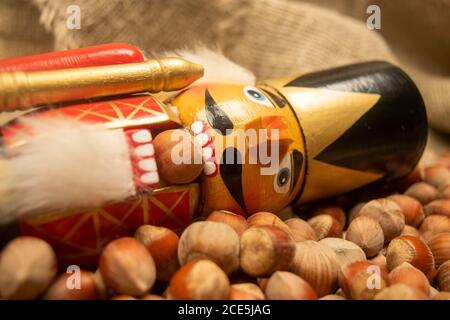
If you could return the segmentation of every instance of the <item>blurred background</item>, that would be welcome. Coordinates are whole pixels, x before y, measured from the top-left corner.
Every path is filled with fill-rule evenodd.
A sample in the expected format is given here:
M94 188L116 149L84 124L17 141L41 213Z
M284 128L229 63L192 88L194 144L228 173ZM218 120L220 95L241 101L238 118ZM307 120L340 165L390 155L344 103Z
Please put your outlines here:
M166 51L203 45L218 49L231 59L254 72L259 79L299 72L306 72L355 62L371 60L386 60L401 66L415 80L426 102L431 130L427 156L450 149L450 0L225 0L0 0L0 58L38 53L116 41L124 41L140 47L150 56ZM370 30L365 22L372 15L366 11L370 5L378 5L381 14L380 29ZM79 28L68 28L67 23L73 13L73 6L79 6ZM4 121L13 115L0 115L0 121Z

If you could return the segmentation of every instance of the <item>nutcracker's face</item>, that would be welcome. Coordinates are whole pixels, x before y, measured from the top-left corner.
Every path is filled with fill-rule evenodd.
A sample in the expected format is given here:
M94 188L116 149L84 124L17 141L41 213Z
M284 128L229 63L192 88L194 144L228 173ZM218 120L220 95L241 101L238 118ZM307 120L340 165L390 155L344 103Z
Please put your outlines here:
M191 87L174 98L170 103L178 108L182 123L190 129L202 146L205 166L202 183L203 212L207 214L213 210L224 209L243 214L249 214L259 211L278 211L290 203L300 191L303 184L305 173L305 149L302 135L298 120L286 100L271 89L263 87L221 84L209 84Z

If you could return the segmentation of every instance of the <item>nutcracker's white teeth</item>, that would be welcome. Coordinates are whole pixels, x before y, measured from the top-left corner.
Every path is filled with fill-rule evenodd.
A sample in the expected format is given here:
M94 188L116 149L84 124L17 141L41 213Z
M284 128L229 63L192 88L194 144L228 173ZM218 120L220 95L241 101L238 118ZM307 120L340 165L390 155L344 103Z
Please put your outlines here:
M209 127L207 123L200 120L192 122L191 129L197 142L201 145L202 149L202 157L204 165L204 169L203 171L204 175L208 177L212 177L216 175L218 171L218 167L216 162L214 144L210 135L209 131Z
M136 147L135 151L138 156L143 157L149 157L154 155L154 148L153 144L149 144L144 144L137 147Z
M152 136L150 131L145 129L130 129L125 131L125 133L128 138L128 143L130 147L130 158L134 176L134 183L137 190L157 186L159 183L159 177L155 157L154 147L152 143Z
M156 171L157 169L156 162L154 158L151 158L147 159L141 160L138 162L139 168L145 171Z
M195 138L197 141L202 147L203 148L207 145L210 139L210 138L207 133L201 133L197 135L196 136Z
M191 129L195 136L203 132L203 130L204 126L202 121L196 121L191 125Z
M211 176L215 174L217 170L216 165L217 167L216 163L212 162L205 162L204 167L204 174L207 176Z
M132 139L135 143L139 143L139 144L143 143L147 143L151 141L152 141L152 136L149 130L147 130L141 129L143 130L139 130L133 133L132 134Z
M140 176L140 179L143 183L151 185L158 184L159 180L159 176L158 176L157 172L148 172Z
M202 149L202 156L204 160L209 159L213 156L214 152L213 148L212 148L208 146L207 146L203 148Z

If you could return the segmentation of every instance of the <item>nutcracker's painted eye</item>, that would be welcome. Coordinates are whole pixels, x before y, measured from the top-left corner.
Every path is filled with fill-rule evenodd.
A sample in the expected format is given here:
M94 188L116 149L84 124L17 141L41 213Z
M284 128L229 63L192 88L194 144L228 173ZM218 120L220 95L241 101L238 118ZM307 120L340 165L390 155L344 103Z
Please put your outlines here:
M285 157L281 162L279 171L276 174L274 180L274 188L277 193L286 193L290 190L292 177L291 170L291 155L288 153Z
M244 91L245 96L250 100L254 102L262 104L268 107L274 108L274 107L271 101L258 89L253 86L246 86L243 91Z
M290 170L287 168L283 168L278 172L277 177L277 183L278 187L282 187L286 185L289 181L290 177Z

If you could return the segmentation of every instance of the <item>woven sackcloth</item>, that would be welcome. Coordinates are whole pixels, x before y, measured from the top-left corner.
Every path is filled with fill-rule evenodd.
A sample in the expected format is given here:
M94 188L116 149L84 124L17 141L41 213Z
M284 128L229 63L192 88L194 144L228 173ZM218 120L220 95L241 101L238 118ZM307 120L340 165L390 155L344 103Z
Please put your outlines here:
M441 131L450 133L450 18L450 0L290 0L28 0L1 0L0 5L0 57L84 46L115 41L125 41L138 46L150 54L203 44L220 49L225 55L254 72L258 78L272 77L300 71L305 72L351 63L376 59L390 61L403 67L413 78L424 96L431 126ZM381 30L369 30L365 22L369 15L365 11L370 4L377 4L381 10ZM81 30L69 30L66 25L70 5L78 5L81 10Z

